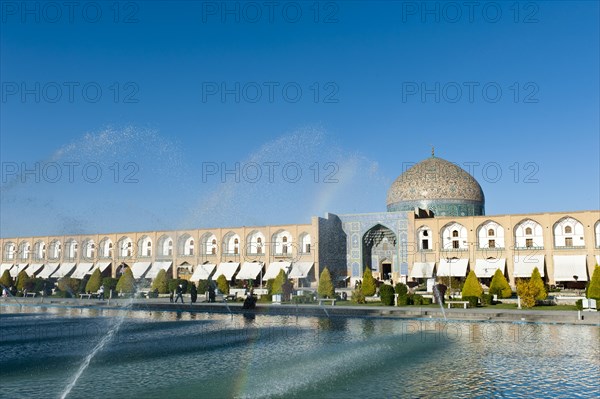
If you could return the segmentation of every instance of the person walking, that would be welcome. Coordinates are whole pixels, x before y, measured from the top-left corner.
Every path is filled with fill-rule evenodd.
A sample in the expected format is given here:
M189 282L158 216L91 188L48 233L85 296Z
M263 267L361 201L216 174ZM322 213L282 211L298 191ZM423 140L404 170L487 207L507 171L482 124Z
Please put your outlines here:
M183 288L182 284L180 284L177 286L176 293L175 303L177 303L178 299L182 298L181 299L181 302L184 303L183 296L182 297L183 292Z
M105 286L101 285L97 293L98 295L98 299L100 300L104 299L104 287Z
M197 299L197 291L196 286L193 282L192 284L191 291L190 290L191 299L191 303L196 303Z

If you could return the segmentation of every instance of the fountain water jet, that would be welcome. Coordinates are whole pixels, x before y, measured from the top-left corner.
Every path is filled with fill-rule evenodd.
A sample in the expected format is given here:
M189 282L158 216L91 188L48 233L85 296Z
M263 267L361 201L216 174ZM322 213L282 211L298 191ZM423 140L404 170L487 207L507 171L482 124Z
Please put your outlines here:
M109 343L118 331L125 320L126 316L126 310L131 307L133 301L137 294L137 286L134 286L134 293L128 301L121 315L108 332L86 357L74 376L61 395L59 399L65 399L69 394L81 376L97 353L102 350L107 343Z

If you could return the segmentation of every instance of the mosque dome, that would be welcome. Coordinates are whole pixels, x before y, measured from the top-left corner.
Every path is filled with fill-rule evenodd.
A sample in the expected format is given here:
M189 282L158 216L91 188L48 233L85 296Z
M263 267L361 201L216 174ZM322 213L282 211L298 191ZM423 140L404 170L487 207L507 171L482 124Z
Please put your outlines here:
M484 194L478 182L468 173L460 167L450 162L432 155L431 157L412 166L398 177L390 187L387 197L387 208L388 212L401 211L413 211L417 208L429 210L433 212L435 216L463 216L484 215L485 203Z

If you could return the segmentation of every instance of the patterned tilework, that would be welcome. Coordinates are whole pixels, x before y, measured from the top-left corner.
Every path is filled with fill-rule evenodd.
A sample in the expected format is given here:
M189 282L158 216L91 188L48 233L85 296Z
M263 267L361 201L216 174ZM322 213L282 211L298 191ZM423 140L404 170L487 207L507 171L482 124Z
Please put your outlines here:
M431 157L420 162L410 168L396 179L388 191L387 202L387 208L389 212L404 211L413 211L415 207L432 210L437 216L462 216L483 215L485 200L483 192L477 181L459 166L437 157Z
M389 229L396 234L397 240L397 245L394 251L383 255L388 259L392 259L392 272L399 272L404 275L408 275L408 248L407 246L409 229L408 218L409 212L383 212L379 213L344 215L339 216L328 214L328 218L337 218L341 221L340 226L344 231L339 235L345 237L345 263L347 270L348 276L358 278L362 277L363 271L363 248L362 241L364 236L370 229L379 224ZM328 250L322 246L319 247L320 253ZM378 266L377 262L373 262L373 266ZM334 233L334 230L328 230L329 233ZM375 256L383 256L379 254Z

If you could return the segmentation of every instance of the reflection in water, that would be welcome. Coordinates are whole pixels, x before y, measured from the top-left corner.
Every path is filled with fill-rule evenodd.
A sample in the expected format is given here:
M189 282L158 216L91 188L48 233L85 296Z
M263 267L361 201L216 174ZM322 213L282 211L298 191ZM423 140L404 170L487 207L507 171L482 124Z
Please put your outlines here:
M17 307L2 307L0 318L0 397L21 397L42 398L58 396L82 359L107 333L115 317L126 314L127 320L112 341L95 356L71 393L72 397L88 397L100 391L111 397L132 397L163 398L167 397L254 398L266 397L305 398L341 397L546 397L551 391L553 397L599 397L599 327L496 323L442 322L438 321L358 318L325 318L245 314L235 315L208 313L129 311L106 309L29 308L22 314ZM165 379L165 370L176 370Z

